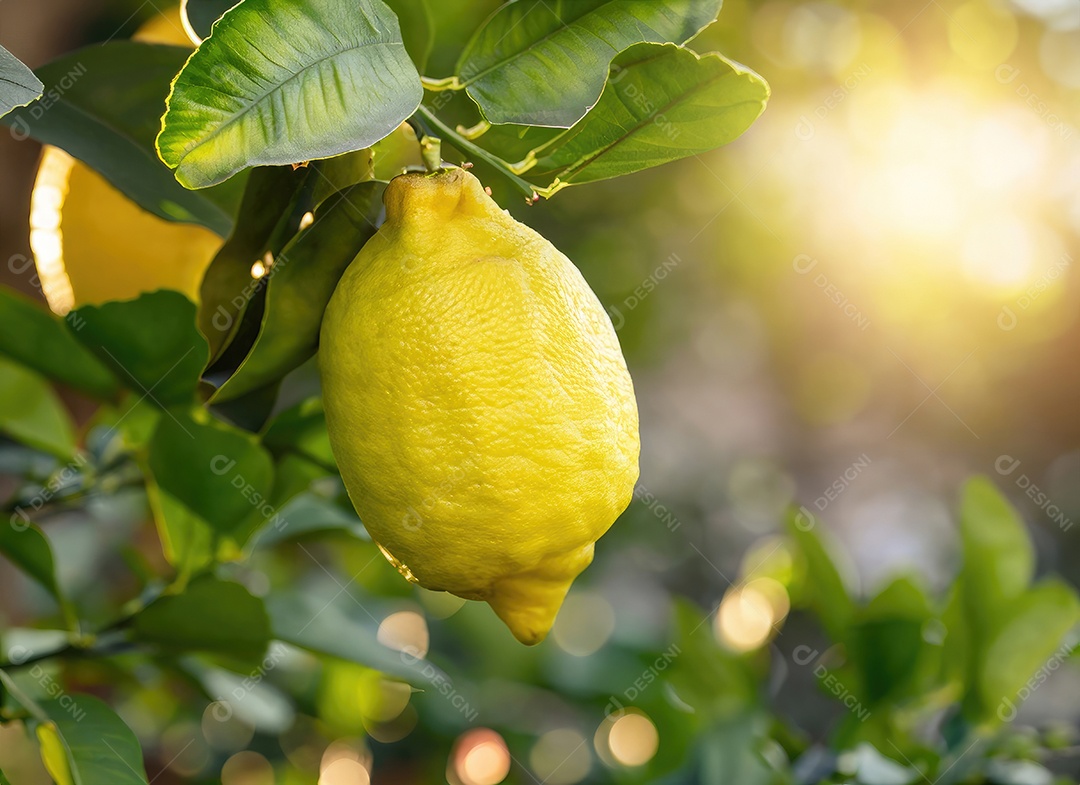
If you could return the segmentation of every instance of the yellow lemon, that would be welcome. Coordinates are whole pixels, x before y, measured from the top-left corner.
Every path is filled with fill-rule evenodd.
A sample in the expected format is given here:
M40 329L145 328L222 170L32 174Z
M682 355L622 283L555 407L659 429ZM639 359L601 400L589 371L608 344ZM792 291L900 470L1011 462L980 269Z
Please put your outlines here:
M223 242L216 234L200 226L167 221L139 207L95 171L56 147L44 147L31 200L30 239L42 288L51 309L60 314L83 305L133 298L142 293L163 288L177 290L196 301L204 271ZM178 8L153 17L134 37L150 42L192 46L182 27Z
M386 222L344 273L326 310L321 333L320 361L326 412L332 447L351 499L373 538L403 575L425 587L487 602L522 643L535 644L546 636L572 581L592 560L594 545L630 502L638 473L638 414L632 385L611 320L574 265L545 239L498 208L474 176L459 168L430 175L408 174L395 178L385 190Z

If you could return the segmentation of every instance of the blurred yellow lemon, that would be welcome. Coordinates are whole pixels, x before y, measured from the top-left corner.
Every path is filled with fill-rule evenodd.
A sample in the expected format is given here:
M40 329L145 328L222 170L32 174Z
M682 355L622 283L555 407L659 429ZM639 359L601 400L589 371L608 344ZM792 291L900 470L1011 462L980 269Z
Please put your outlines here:
M31 199L30 239L42 288L51 309L61 314L79 306L136 297L141 293L163 288L177 290L197 301L202 275L223 241L216 234L200 226L166 221L139 207L94 171L59 148L45 146ZM192 46L180 22L179 8L152 17L134 37L142 41Z
M458 168L431 175L408 174L395 178L386 189L387 221L346 270L328 306L322 326L320 358L325 406L332 447L351 498L373 538L403 575L425 587L488 602L519 640L532 645L545 637L573 580L592 560L594 545L629 503L638 474L638 414L631 380L608 315L573 264L541 236L500 210L474 176Z

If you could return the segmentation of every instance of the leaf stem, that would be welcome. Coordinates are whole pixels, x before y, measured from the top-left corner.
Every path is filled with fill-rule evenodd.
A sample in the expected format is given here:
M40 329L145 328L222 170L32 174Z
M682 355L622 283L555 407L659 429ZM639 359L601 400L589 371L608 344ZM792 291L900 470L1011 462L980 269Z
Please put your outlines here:
M424 76L421 76L421 82L424 89L435 92L450 90L455 91L463 89L465 86L456 74L452 76L438 79Z
M444 123L425 106L421 105L417 108L417 113L437 130L441 137L471 156L492 166L508 180L524 195L529 203L533 203L539 198L535 188L532 184L512 172L510 164L475 144Z

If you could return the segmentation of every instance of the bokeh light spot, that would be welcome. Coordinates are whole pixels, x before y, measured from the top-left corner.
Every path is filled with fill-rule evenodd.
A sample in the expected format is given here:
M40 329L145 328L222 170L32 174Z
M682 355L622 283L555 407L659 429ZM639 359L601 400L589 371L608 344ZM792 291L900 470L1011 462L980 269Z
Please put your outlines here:
M582 591L573 593L567 597L555 623L552 634L555 641L560 648L572 655L582 657L591 655L600 649L614 632L616 621L612 605L599 593Z
M511 764L510 753L503 738L495 731L485 728L478 728L463 734L456 743L447 770L447 777L452 785L497 785L503 781L509 773Z
M222 785L274 785L275 780L273 767L263 755L250 751L243 751L231 756L222 767L221 776Z
M547 732L541 736L531 751L529 760L530 766L538 779L546 785L573 785L581 781L588 775L592 762L590 749L584 737L575 730L568 728L561 728Z

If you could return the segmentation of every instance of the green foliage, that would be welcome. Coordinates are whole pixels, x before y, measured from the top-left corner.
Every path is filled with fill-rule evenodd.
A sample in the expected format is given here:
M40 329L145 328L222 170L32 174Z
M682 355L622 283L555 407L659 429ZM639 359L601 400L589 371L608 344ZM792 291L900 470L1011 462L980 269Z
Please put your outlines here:
M42 93L44 86L28 67L6 49L0 46L0 117L4 116L13 109L23 106L38 98Z
M281 640L313 652L375 668L419 688L430 686L433 680L447 678L441 671L422 659L416 651L396 652L380 644L369 624L357 618L356 607L350 610L344 603L352 604L349 599L338 596L321 596L315 592L286 592L278 592L267 604L275 636Z
M844 753L838 761L839 770L866 782L915 783L922 775L908 766L917 759L943 782L984 782L973 778L987 767L982 756L1002 742L1001 725L1014 719L1020 705L1070 655L1074 645L1068 636L1080 619L1080 602L1074 589L1052 578L1032 586L1033 546L1016 512L986 478L974 478L964 490L959 521L964 563L948 597L932 598L910 578L898 577L863 604L848 598L838 572L817 535L818 522L804 512L792 512L788 528L805 577L792 593L793 603L811 610L834 642L841 645L846 663L816 659L809 663L825 691L844 699L850 711L835 730L835 741ZM928 750L919 734L943 708L953 716L934 748L947 750L945 754ZM1038 777L1050 776L1042 766L1036 766ZM836 606L848 609L837 616ZM966 754L976 747L982 754Z
M571 3L549 3L544 0L522 0L504 5L477 31L458 62L458 80L492 124L510 123L570 128L597 103L613 58L621 51L639 42L684 44L718 16L721 0L581 0Z
M675 45L639 44L618 55L612 63L612 74L595 106L572 128L530 152L529 160L537 163L530 177L557 177L560 184L572 185L621 176L719 147L739 137L764 110L769 93L767 84L756 74L716 54L701 56Z
M380 0L308 0L300 3L283 0L247 0L217 22L212 35L187 62L173 83L157 144L162 160L176 171L177 180L191 189L218 184L250 165L281 164L333 156L367 147L388 134L415 110L422 96L418 75L405 50L396 17Z
M165 595L152 602L135 617L132 626L133 639L166 652L182 653L192 651L214 652L244 660L256 660L264 654L271 638L270 622L261 600L253 596L240 584L206 576L195 579L178 594Z
M125 386L159 406L182 404L192 401L207 359L206 343L194 326L195 309L191 302L179 293L163 290L142 295L134 300L109 302L98 306L85 306L74 313L81 327L75 334L78 340L112 370L115 377Z
M156 156L154 143L169 82L190 54L183 48L128 41L115 41L74 52L40 68L37 73L46 86L46 96L24 108L14 111L3 119L20 136L30 135L41 142L57 146L92 167L129 198L156 215L167 220L198 223L225 237L229 232L239 192L235 184L219 189L192 192L179 184Z
M15 361L52 379L99 398L110 398L118 391L119 385L112 373L88 350L78 343L71 330L78 331L82 324L75 317L62 321L47 310L9 289L0 289L0 352Z
M45 766L58 785L89 785L109 782L118 785L147 785L140 745L134 734L111 709L97 698L87 695L76 695L42 702L35 707L43 716L37 730Z
M29 522L13 523L9 526L0 527L0 553L40 584L58 601L63 601L56 577L54 559L51 546L39 527Z
M527 689L545 696L591 737L597 715L615 719L633 703L664 727L659 753L641 769L618 769L617 781L776 783L1041 782L1047 772L1007 726L1028 693L1067 655L1080 610L1074 589L1052 578L1033 583L1036 554L1021 519L986 479L968 485L959 515L963 565L947 596L935 596L911 576L899 576L865 597L854 588L817 520L794 510L778 526L797 567L783 582L801 623L811 618L827 641L815 647L777 636L772 647L743 653L716 641L715 617L686 598L673 603L670 631L644 621L600 659L522 650L473 605L432 630L432 654L384 645L377 626L391 611L444 601L409 589L366 536L341 486L312 369L323 310L343 271L378 228L384 183L417 153L409 136L392 133L407 119L437 166L440 140L532 197L701 154L738 138L763 111L770 89L757 73L722 56L685 46L720 11L720 0L519 0L502 5L468 37L453 78L425 74L447 10L432 0L248 0L187 0L187 22L205 40L198 50L118 41L75 52L37 71L47 95L4 118L15 131L64 148L156 216L204 225L227 239L204 275L197 304L169 290L82 308L60 320L10 292L0 291L0 432L17 487L7 508L17 526L0 528L0 553L55 599L29 630L5 629L0 722L20 721L33 731L48 769L59 784L146 783L138 740L111 709L93 697L53 690L86 683L139 716L130 693L140 689L199 691L169 705L170 721L194 723L217 693L273 695L230 702L238 717L279 728L301 715L316 715L334 737L370 727L333 685L415 687L417 743L431 746L474 725L473 704L484 707L484 723L502 723L514 748L543 731L508 715L501 695ZM39 525L58 510L129 524L121 581L62 597L52 547ZM782 684L802 678L837 703L833 720L801 728L775 700ZM89 394L101 407L77 428L52 383ZM17 661L14 643L45 631L63 644ZM24 72L0 91L0 109L35 87ZM446 104L456 89L470 115L468 131ZM453 663L456 651L469 651L477 664L471 672ZM443 763L416 776L443 777ZM13 67L0 49L0 76ZM323 580L309 581L297 561Z
M55 455L63 459L71 458L76 450L74 428L69 415L57 395L42 376L7 359L0 357L0 432L27 445Z
M326 202L315 212L312 227L299 233L282 250L275 260L266 287L266 302L258 335L249 353L235 372L215 394L214 400L227 400L250 392L279 379L315 354L323 313L339 278L377 228L375 223L381 206L382 185L372 182L364 182L348 188Z

